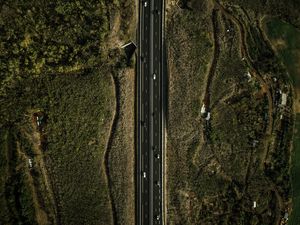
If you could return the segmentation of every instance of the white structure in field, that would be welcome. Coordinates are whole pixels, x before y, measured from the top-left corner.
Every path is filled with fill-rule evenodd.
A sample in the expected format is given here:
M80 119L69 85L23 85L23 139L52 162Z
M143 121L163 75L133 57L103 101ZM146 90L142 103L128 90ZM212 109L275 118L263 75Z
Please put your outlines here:
M286 93L282 93L281 98L281 104L282 106L286 106L287 100L287 94Z
M257 202L255 200L253 203L253 208L256 208L257 206Z
M251 73L248 71L246 75L247 75L248 79L248 82L250 82L252 77Z
M205 118L207 121L210 120L210 113L209 111L206 118Z
M284 218L287 222L288 220L289 216L290 215L286 212L284 216Z
M32 168L33 166L33 161L30 157L28 160L29 168Z
M201 108L201 114L207 113L206 112L206 108L204 103Z

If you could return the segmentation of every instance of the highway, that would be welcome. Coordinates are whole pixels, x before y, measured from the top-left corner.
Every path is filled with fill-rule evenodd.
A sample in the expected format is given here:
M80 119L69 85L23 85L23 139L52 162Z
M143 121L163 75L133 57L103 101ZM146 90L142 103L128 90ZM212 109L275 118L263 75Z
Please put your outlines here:
M164 216L163 211L164 207L163 194L164 187L163 176L163 167L164 125L164 94L163 59L163 48L164 0L140 0L139 5L139 23L137 35L138 45L137 76L137 163L136 182L137 192L136 217L138 225L149 225L164 224Z

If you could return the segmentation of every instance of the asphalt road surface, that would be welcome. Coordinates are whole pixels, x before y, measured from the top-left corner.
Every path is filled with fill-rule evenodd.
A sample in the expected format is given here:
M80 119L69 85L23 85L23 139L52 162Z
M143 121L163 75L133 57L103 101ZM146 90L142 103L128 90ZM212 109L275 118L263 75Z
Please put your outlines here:
M164 188L163 183L163 148L164 134L163 130L164 124L164 112L163 85L164 81L163 72L163 44L164 0L140 0L139 9L138 45L137 75L137 170L137 225L155 225L164 223L163 212L163 192Z

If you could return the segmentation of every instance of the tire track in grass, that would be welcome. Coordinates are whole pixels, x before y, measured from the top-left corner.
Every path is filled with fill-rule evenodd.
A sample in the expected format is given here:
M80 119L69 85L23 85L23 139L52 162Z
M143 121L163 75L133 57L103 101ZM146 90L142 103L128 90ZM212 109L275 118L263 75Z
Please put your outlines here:
M211 18L213 29L214 49L212 62L209 71L204 95L203 104L205 107L205 113L210 113L210 105L211 87L212 81L214 77L216 70L217 65L219 56L220 54L220 47L218 39L219 28L218 23L218 10L220 9L214 8L212 12ZM204 136L205 145L211 146L210 145L211 140L210 136L210 132L209 131L211 126L210 121L205 119L204 121L203 138ZM212 147L210 149L218 162L219 164L221 161Z
M220 54L220 46L218 40L218 34L219 30L218 23L218 9L214 8L212 12L212 19L211 17L213 28L213 32L214 46L214 50L212 62L209 71L206 86L204 99L203 102L206 107L206 108L208 111L210 107L210 103L211 87L212 81L216 71L217 62Z
M225 7L216 1L216 6L221 10L223 14L233 21L237 26L240 32L240 51L241 55L246 61L254 77L256 78L267 95L269 108L268 111L269 122L266 131L267 138L268 137L272 137L274 127L273 126L273 113L274 109L273 96L270 90L268 85L268 81L264 79L261 73L257 69L254 65L253 61L249 53L247 45L247 30L244 23L240 21L237 17L233 15L224 8ZM284 210L283 204L283 200L278 191L276 184L268 178L266 178L268 183L270 184L271 190L273 190L278 204L276 208L277 214L274 222L279 225L281 220L279 212ZM265 168L264 167L264 163L268 155L268 149L271 145L271 140L268 138L265 144L265 150L263 158L260 165L261 169ZM247 181L250 175L250 169L248 165L245 181ZM261 33L262 31L258 28Z
M118 225L118 220L116 208L116 204L113 196L112 189L112 181L110 171L109 160L112 147L112 143L114 139L115 135L116 128L119 120L120 102L120 98L119 100L120 94L120 86L118 78L116 75L111 75L112 81L114 87L115 103L115 108L113 117L113 121L111 125L109 137L106 147L105 156L105 171L108 185L108 189L111 206L112 214L112 224L114 225Z

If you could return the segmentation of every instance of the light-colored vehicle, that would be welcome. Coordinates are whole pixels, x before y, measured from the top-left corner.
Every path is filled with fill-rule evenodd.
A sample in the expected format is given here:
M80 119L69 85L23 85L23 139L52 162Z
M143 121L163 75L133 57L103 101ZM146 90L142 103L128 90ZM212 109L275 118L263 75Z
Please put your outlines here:
M148 2L146 0L144 3L144 7L147 7L148 6Z
M158 154L156 154L156 158L159 159L160 157L160 155Z
M153 76L153 80L156 80L156 74L154 72Z
M160 216L158 214L156 217L157 222L158 221L160 220Z
M157 9L156 9L152 11L154 12L152 13L159 15L160 15L160 11Z
M155 182L156 186L160 187L160 183L161 182L157 181Z
M143 172L143 178L146 178L146 172Z

